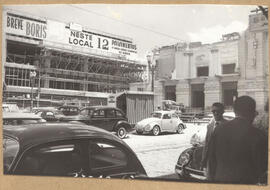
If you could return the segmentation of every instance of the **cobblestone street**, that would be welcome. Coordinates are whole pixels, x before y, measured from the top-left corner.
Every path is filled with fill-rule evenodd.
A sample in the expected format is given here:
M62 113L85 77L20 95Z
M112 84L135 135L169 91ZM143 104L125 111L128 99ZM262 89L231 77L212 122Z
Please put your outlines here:
M190 146L190 139L193 134L202 127L205 127L205 125L199 125L187 124L187 128L185 129L183 134L163 134L159 136L129 134L129 137L124 140L135 152L142 163L149 177L155 177L172 174L174 173L174 168L180 153Z

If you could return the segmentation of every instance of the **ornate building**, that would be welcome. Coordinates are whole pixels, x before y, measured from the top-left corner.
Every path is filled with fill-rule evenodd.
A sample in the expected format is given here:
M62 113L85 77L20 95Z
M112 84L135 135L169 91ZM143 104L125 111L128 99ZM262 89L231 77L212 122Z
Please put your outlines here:
M261 13L258 13L249 15L249 27L241 34L235 32L223 35L221 41L210 44L201 44L201 42L185 43L181 43L171 46L161 47L159 50L159 57L157 61L156 78L154 90L155 98L155 107L161 105L161 101L165 99L170 99L189 107L206 109L210 107L213 102L222 102L227 108L231 108L233 102L236 97L243 95L249 95L256 99L258 109L262 109L265 103L268 99L268 80L269 76L268 69L269 60L268 55L268 22L265 16Z

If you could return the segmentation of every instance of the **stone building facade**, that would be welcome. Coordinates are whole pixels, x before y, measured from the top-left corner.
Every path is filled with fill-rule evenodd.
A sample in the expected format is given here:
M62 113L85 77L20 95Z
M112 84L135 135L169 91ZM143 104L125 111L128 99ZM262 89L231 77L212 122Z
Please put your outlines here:
M263 109L265 103L268 99L268 81L269 77L268 66L269 62L268 53L268 21L262 13L257 13L249 16L249 24L247 30L240 34L235 32L223 35L221 41L210 44L203 44L199 42L178 44L171 46L161 47L159 50L159 55L154 86L155 102L155 107L161 105L161 101L165 99L170 99L189 107L205 109L209 108L214 102L222 102L229 110L237 96L248 95L256 99L258 110Z

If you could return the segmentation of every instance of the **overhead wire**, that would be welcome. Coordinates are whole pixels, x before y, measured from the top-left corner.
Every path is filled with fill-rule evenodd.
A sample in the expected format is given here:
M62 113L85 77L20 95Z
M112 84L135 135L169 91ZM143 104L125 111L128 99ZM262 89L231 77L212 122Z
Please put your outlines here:
M186 42L186 41L174 36L164 33L153 30L143 26L141 26L127 22L122 21L105 15L91 10L76 6L69 4L66 5L83 11L97 15L105 18L113 20L117 22L131 26L137 28L149 31L156 34L168 37L169 38L180 41L181 42Z

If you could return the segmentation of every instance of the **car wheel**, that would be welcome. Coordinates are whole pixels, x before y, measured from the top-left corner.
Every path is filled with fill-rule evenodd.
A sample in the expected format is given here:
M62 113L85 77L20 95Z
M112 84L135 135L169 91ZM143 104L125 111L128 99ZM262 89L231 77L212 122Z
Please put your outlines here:
M154 126L152 130L152 134L155 136L159 135L160 134L160 130L159 126Z
M117 131L117 136L122 139L126 137L127 133L125 128L123 127L119 127Z
M184 126L181 124L179 124L177 130L178 135L179 134L183 133Z

